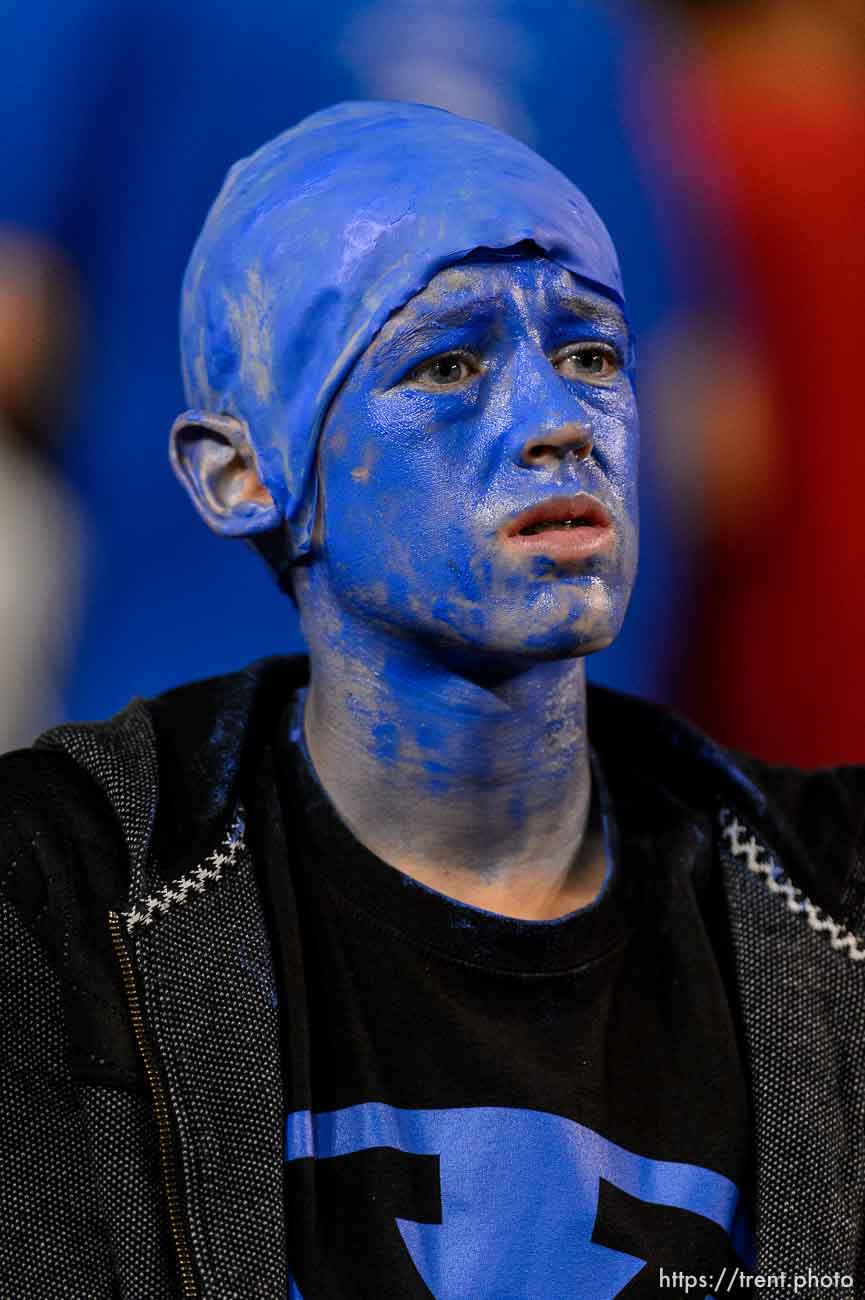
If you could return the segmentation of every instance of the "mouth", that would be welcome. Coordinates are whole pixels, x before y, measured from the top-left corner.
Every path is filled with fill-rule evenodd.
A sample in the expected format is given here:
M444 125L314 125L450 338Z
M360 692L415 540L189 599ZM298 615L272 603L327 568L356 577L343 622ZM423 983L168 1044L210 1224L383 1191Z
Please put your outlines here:
M551 498L536 504L509 521L499 531L500 538L506 546L563 560L583 558L611 545L615 535L612 519L607 509L593 496L583 493L573 496Z

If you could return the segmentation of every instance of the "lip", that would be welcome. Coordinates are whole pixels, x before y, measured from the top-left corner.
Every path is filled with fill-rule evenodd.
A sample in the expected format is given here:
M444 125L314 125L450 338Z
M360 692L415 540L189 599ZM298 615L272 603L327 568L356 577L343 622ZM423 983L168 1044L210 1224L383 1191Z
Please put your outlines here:
M596 497L586 493L571 496L557 496L537 503L506 522L499 531L500 541L513 553L538 554L562 561L582 559L611 546L616 534L610 513ZM579 519L580 525L545 530L525 536L522 530L537 524Z

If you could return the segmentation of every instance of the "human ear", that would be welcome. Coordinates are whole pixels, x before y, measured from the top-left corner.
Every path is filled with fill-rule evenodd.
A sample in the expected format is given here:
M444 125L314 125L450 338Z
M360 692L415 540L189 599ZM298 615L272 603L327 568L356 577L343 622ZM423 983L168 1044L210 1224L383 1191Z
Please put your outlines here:
M258 464L246 424L233 416L191 409L178 417L171 429L169 451L172 468L191 498L199 514L214 532L227 536L245 536L275 529L281 522L280 513L260 475Z

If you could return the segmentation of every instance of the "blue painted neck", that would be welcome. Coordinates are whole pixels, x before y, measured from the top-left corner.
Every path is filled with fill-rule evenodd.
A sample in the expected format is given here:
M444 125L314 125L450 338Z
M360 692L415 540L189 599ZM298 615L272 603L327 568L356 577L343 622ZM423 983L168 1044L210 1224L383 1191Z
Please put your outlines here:
M469 676L413 640L403 639L317 602L315 623L305 628L310 644L312 671L305 718L307 743L318 774L342 818L362 841L384 860L452 896L511 915L559 915L591 900L593 889L575 891L574 855L585 833L591 797L591 780L585 720L585 675L581 659L534 662L506 675L500 663L487 679L478 661Z

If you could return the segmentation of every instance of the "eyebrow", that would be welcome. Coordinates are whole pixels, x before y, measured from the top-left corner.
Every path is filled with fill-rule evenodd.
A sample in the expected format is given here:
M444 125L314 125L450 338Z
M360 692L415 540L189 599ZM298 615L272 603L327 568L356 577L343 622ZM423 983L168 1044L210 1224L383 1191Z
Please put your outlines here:
M559 300L560 306L567 312L586 320L611 328L619 330L629 336L629 329L624 315L617 305L613 303L601 303L596 300L577 295L563 298Z
M491 297L477 299L439 311L431 310L418 321L405 326L380 346L379 356L387 360L400 357L405 350L417 345L447 329L472 324L487 324L495 315L500 305L496 298Z
M417 322L406 326L380 345L379 358L385 361L399 360L406 350L421 345L447 329L472 324L488 324L500 310L500 300L493 296L482 298L473 298L468 302L438 311L432 309ZM621 332L630 338L630 332L623 313L614 303L602 303L579 294L560 298L556 305L566 314Z

